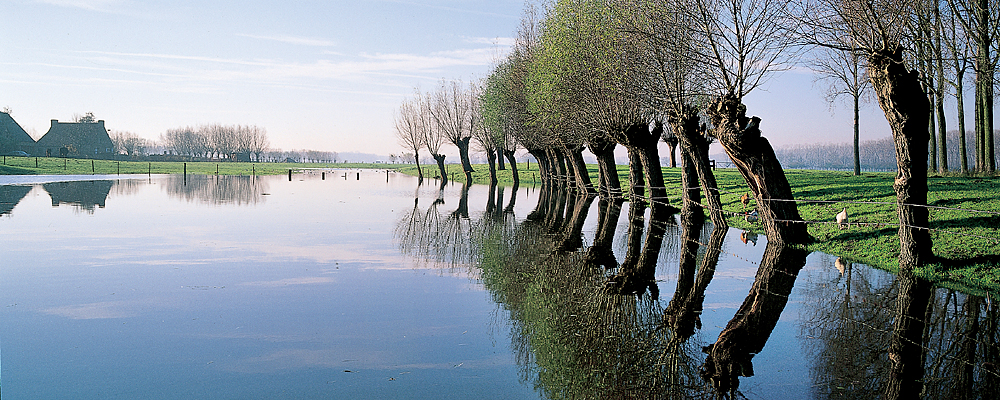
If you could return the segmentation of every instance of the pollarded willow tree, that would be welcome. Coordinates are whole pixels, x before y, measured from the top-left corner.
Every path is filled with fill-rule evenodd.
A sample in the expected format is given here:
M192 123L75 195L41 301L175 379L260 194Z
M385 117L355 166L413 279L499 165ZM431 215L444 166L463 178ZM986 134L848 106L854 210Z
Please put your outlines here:
M418 175L419 181L423 181L423 174L419 159L419 150L424 147L424 137L422 129L419 103L413 99L405 99L395 113L394 123L395 131L399 144L408 151L412 150L413 158L418 170Z
M516 90L513 74L513 61L505 60L496 65L490 75L484 78L478 101L479 111L481 119L481 127L474 136L486 152L490 164L491 174L495 175L493 161L509 156L513 179L515 184L519 184L516 160L513 159L518 131L525 129L526 125L523 121L524 110L519 110L516 98L519 94L523 97L523 91ZM491 155L490 151L495 151L497 155Z
M696 45L693 54L704 65L709 88L715 88L714 99L705 109L714 128L714 134L746 181L754 196L769 241L785 244L802 243L811 240L805 225L801 220L789 184L768 140L761 136L760 118L747 116L743 99L773 73L788 68L793 57L794 36L789 34L787 27L793 26L788 14L791 0L678 0L679 12L688 12L693 41Z
M612 2L624 29L647 43L643 62L651 68L637 87L657 114L665 117L670 132L663 140L669 143L671 138L681 145L682 168L691 169L682 174L684 202L700 203L689 195L700 186L704 193L712 221L718 227L728 226L722 207L715 177L710 167L708 153L710 141L701 119L712 88L710 76L706 76L706 68L698 56L695 32L689 28L694 24L689 13L684 12L685 3L681 1L621 0ZM697 176L697 181L687 178Z
M837 48L832 38L848 36L856 46L839 50L860 52L864 56L873 89L892 131L896 149L897 175L893 186L897 196L898 234L900 242L899 271L901 286L897 310L900 315L913 315L912 310L925 310L933 289L929 282L913 278L915 269L928 263L933 256L931 238L928 230L927 187L928 123L930 104L922 89L918 71L908 69L905 60L906 20L914 17L916 3L906 0L803 0L798 8L800 33L814 44ZM921 392L923 371L922 352L919 341L925 321L915 318L900 318L895 321L889 350L892 372L886 391L886 398L917 398Z
M446 81L442 79L436 91L427 95L428 110L436 125L436 129L445 139L453 144L458 148L461 162L465 173L467 182L471 184L472 178L471 174L474 170L469 159L469 146L477 113L473 99L470 95L471 87L467 87L459 80Z
M446 140L446 133L439 127L434 118L432 111L434 107L433 100L427 95L422 93L418 90L415 96L415 102L419 107L419 114L418 126L423 138L422 142L436 162L439 170L439 174L442 180L441 185L444 186L448 180L445 164L446 155L442 154L440 149Z
M636 200L644 194L647 180L651 200L667 201L657 147L662 131L649 128L655 113L639 86L653 70L643 59L649 43L624 28L623 21L614 13L610 3L603 0L561 0L552 5L547 14L541 36L542 50L533 66L529 89L529 95L537 112L555 113L554 119L563 124L570 123L580 127L592 151L601 159L602 154L612 154L613 148L607 149L599 145L613 142L625 146L629 153L631 193ZM573 129L564 125L561 129Z

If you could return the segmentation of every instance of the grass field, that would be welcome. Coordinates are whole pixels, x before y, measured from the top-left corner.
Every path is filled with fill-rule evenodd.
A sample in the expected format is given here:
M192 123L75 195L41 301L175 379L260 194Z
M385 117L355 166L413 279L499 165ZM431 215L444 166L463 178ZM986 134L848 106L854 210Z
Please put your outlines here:
M310 168L394 168L394 164L348 163L261 163L227 162L146 162L37 157L19 157L5 156L0 167L0 175L50 175L54 174L73 175L104 174L183 174L186 168L188 174L207 175L211 174L230 175L277 175L284 174L291 170Z
M805 221L809 221L809 231L815 240L808 248L843 257L852 261L895 272L899 248L895 196L892 186L895 173L866 173L858 177L846 172L787 170L786 174L798 203L799 212ZM1000 177L935 177L929 179L928 204L939 208L930 209L930 223L933 251L939 261L917 272L922 276L948 286L974 292L985 290L1000 293ZM29 157L5 157L0 167L0 174L167 174L183 174L185 162L139 162L51 158L37 158ZM336 164L188 162L186 166L188 174L257 175L285 174L290 170L309 168L365 168L395 169L416 176L416 166L400 164ZM717 169L716 173L724 209L733 213L746 211L738 198L749 190L736 169ZM680 176L678 168L664 168L664 177L670 201L677 205L680 197ZM521 185L537 184L539 180L537 164L519 163ZM864 224L843 229L832 223L836 213L847 207L851 222ZM475 165L474 183L488 184L489 174L486 165ZM453 181L465 182L460 164L448 164L448 173ZM734 215L729 222L732 227L760 230L760 225L749 223ZM501 185L512 185L511 170L498 171ZM439 174L435 165L423 165L424 177L433 178ZM618 171L624 186L628 178L627 166L621 165ZM590 173L596 183L597 166L589 165Z

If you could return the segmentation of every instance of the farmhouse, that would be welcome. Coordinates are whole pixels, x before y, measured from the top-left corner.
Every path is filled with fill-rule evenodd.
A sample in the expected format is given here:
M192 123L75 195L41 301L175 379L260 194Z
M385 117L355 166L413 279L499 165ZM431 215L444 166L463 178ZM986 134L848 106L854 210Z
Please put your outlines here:
M17 122L13 119L9 113L0 111L0 154L6 154L18 151L22 151L26 153L30 153L34 150L35 142Z
M104 119L96 122L60 122L56 120L51 120L51 126L47 133L37 141L34 154L38 156L82 157L91 158L111 158L114 154L114 146L105 127Z

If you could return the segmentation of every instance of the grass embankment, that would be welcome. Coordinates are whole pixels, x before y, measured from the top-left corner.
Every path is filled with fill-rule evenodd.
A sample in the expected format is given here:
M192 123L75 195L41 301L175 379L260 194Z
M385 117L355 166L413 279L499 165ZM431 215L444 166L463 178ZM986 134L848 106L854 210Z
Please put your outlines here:
M786 174L798 204L799 213L805 221L810 221L809 230L815 241L807 247L811 250L824 252L893 272L897 271L899 247L895 192L892 187L896 173L866 173L856 177L847 172L788 170ZM928 205L963 210L929 209L933 253L939 261L918 271L919 275L944 285L972 292L988 291L1000 293L1000 214L1000 177L931 176L929 180ZM752 209L740 203L739 197L750 190L736 169L719 169L715 171L724 209L736 213ZM678 204L680 195L680 171L676 168L664 168L664 177L671 203ZM524 163L519 164L522 185L538 181L537 165L532 163L529 170ZM842 229L833 223L835 215L847 207L851 222L863 224ZM740 217L729 217L731 227L761 230L760 223L750 224ZM475 183L489 183L488 167L478 164L473 175ZM461 166L452 164L447 166L451 179L464 182ZM512 183L510 169L498 173L501 184ZM424 166L424 175L433 178L439 174L435 165ZM619 166L619 174L624 186L628 180L627 166ZM416 166L401 167L400 172L416 175ZM597 166L589 165L591 175L596 183ZM988 211L993 213L979 213L966 210ZM825 201L830 203L817 203L808 201Z
M299 170L309 168L366 168L395 169L400 164L342 163L264 163L199 161L187 162L156 162L100 160L44 157L19 157L5 156L0 167L0 175L50 175L131 174L182 174L186 169L188 174L201 175L217 174L222 175L276 175L285 174L290 170Z

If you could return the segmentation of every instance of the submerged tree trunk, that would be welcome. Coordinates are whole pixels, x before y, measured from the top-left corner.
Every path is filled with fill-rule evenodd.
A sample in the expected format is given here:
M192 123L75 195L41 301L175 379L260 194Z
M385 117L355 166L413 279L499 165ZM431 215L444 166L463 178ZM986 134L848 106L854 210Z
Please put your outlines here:
M582 154L584 149L582 145L572 148L568 147L566 148L567 158L566 160L569 167L573 173L573 180L577 189L589 195L590 194L597 193L593 186Z
M418 175L419 181L422 181L424 176L422 170L421 166L419 162L419 154L415 152L414 155L414 160L418 170Z
M502 163L503 157L507 158L511 166L513 182L515 186L519 185L519 175L517 165L515 159L515 152L512 150L505 150L502 157L500 159Z
M682 154L690 158L694 170L698 176L698 180L704 193L712 222L717 227L729 227L722 206L716 180L709 164L708 152L709 144L707 140L700 130L700 119L694 109L688 109L681 115L675 115L671 117L670 122L675 135L679 139ZM685 190L689 190L691 186L685 186ZM695 182L691 182L692 185L699 185Z
M486 151L487 158L490 176L490 185L496 185L498 182L496 165L497 157L495 152L491 151ZM502 156L500 160L502 163Z
M642 162L640 157L638 148L626 146L627 153L629 158L629 174L630 194L629 196L631 201L644 201L645 195L645 180L642 168Z
M474 170L471 164L469 157L469 145L471 138L471 136L457 140L453 143L458 147L463 170L466 176L467 183L472 184L472 177L471 173L475 171Z
M621 185L614 157L614 150L618 143L601 136L594 134L588 138L588 147L597 159L599 170L599 191L601 196L616 197L622 195Z
M759 215L764 227L769 243L787 244L808 243L811 238L798 212L790 186L769 142L762 136L759 128L760 118L746 118L746 108L736 96L731 93L720 98L710 106L709 111L715 130L715 134L731 159L744 178L755 197Z
M683 221L686 219L697 220L701 221L704 217L704 212L701 204L701 191L699 190L697 173L695 169L694 162L688 153L682 146L681 153L681 168L682 196L681 216ZM687 223L683 226L687 229Z
M548 172L550 171L548 157L547 152L543 150L539 149L529 150L529 153L537 159L539 174L539 179L544 183L552 179Z
M446 155L440 154L432 154L432 155L436 162L438 166L440 175L442 180L442 185L447 183L448 179L446 170L444 162L445 162Z
M663 133L663 128L662 123L657 122L654 128L650 131L648 125L640 125L637 130L634 125L632 132L627 131L626 133L630 138L630 142L638 145L641 148L640 157L649 187L649 197L651 202L667 205L669 201L667 197L665 184L663 178L663 173L657 146ZM663 209L669 209L672 207L667 207Z
M897 213L900 225L898 234L900 242L899 269L911 271L927 263L931 255L931 240L928 229L928 211L924 206L927 199L927 164L929 104L921 89L917 71L907 71L902 59L902 47L892 50L880 50L869 55L869 75L880 105L893 132L898 170L894 185L897 197Z

